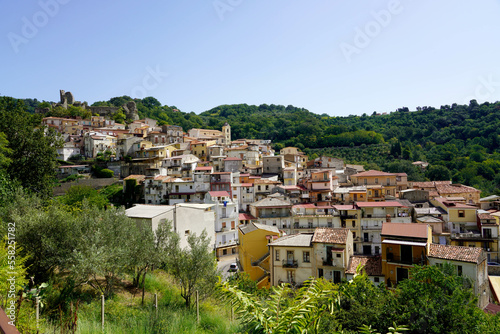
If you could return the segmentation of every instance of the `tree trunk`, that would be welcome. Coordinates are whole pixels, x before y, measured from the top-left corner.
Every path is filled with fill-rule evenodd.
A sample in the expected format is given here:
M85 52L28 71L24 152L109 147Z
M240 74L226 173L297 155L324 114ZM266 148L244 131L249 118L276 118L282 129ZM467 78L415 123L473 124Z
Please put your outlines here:
M145 289L145 279L147 272L147 266L143 274L142 281L142 305L144 305Z

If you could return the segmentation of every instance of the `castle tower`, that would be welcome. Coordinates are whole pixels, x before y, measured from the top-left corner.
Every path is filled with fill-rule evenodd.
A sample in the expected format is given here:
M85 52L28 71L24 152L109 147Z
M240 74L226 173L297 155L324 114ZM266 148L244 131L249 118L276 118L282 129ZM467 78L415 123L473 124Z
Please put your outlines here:
M222 130L224 137L224 144L228 146L231 144L231 129L230 125L226 122L225 122L222 128Z

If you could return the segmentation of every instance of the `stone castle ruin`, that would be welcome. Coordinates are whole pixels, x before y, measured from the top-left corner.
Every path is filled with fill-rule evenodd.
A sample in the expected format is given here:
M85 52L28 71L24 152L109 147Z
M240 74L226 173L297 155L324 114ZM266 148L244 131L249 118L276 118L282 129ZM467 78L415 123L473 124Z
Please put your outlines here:
M93 115L96 114L100 116L110 117L120 109L120 107L108 106L88 106L86 102L75 101L72 92L65 92L64 90L60 90L60 102L52 105L53 108L59 106L67 110L69 106L81 107L86 109L90 111ZM129 101L121 107L125 114L127 119L136 120L140 119L139 118L135 101ZM36 112L39 113L45 113L49 111L48 107L41 109L37 109Z

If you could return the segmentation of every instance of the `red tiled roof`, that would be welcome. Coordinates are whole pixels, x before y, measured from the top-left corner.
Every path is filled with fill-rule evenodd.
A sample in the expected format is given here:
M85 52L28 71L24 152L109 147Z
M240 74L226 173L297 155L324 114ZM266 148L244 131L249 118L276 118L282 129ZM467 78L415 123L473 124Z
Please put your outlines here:
M361 265L365 271L367 275L372 276L382 276L382 263L381 256L352 255L349 261L349 264L345 272L347 274L356 274L356 270L359 265Z
M454 208L473 209L477 209L477 207L468 205L462 203L449 201L445 198L440 197L435 199L436 200L444 204L446 207L451 208L456 207Z
M352 205L333 205L334 208L338 210L356 210L357 208Z
M316 228L312 241L312 242L327 243L346 244L349 230L341 228Z
M427 224L405 223L392 223L386 222L382 224L382 228L381 235L383 236L402 237L421 238L428 239L428 228Z
M436 185L436 187L437 191L441 194L466 193L471 193L482 192L479 190L469 186L454 184L443 184L441 185Z
M402 204L396 201L385 201L381 202L356 202L356 205L361 208L368 207L407 207Z
M202 166L201 167L197 167L196 166L195 171L210 171L214 168L211 166Z
M311 203L307 203L305 204L301 204L293 205L292 209L293 208L313 208L313 209L317 207L313 204Z
M243 220L255 220L258 219L253 216L249 214L244 213L240 213L239 215L239 219L240 221Z
M452 260L466 262L479 263L484 255L482 248L471 247L431 244L429 250L428 257L441 258L439 259Z
M223 161L242 161L242 159L235 157L230 157L223 159Z
M486 313L493 314L499 313L500 311L500 305L492 304L494 303L490 303L486 305L486 307L482 310Z
M412 182L413 188L434 188L438 185L447 185L451 184L451 181L432 181L428 182Z
M496 219L495 216L493 216L488 213L483 213L478 215L481 220L494 220Z
M302 190L301 188L297 186L289 185L287 186L283 185L279 187L283 188L281 189L288 190Z
M211 197L221 197L225 196L226 197L230 197L229 193L226 191L210 191L209 194Z
M353 176L360 177L379 176L395 176L395 174L391 173L381 172L383 171L372 170L368 170L370 171L362 172L357 174L351 175Z

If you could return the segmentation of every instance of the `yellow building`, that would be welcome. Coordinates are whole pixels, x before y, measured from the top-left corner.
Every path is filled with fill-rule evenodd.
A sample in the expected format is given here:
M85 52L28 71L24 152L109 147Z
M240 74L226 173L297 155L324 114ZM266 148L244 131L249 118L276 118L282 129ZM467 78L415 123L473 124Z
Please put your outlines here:
M190 145L192 154L199 158L202 161L207 161L208 155L208 148L211 146L216 145L217 141L215 140L211 140L209 141L191 141Z
M361 217L361 209L354 205L334 205L333 207L338 211L341 223L341 228L345 228L349 229L352 233L353 239L353 250L355 254L362 253L362 244L363 240L362 239L360 219Z
M384 201L386 196L396 197L397 181L398 177L402 179L402 174L398 174L387 173L379 171L374 170L370 170L370 171L358 173L358 174L351 175L351 179L354 185L359 186L365 185L368 191L368 201Z
M409 269L416 264L421 265L427 264L427 256L429 252L429 246L432 242L432 231L430 226L422 224L394 223L383 223L381 235L382 241L382 272L384 275L388 286L398 282L409 277Z
M266 287L266 288L270 287L269 275L270 271L270 255L268 247L268 244L279 237L280 233L277 227L264 225L252 222L247 225L238 227L239 247L238 245L240 263L243 271L249 274L251 279L257 282L258 288Z
M432 204L443 209L447 212L447 219L448 227L453 236L454 233L467 233L471 231L479 231L477 217L477 207L468 205L461 203L449 201L446 198L440 197L431 200Z

